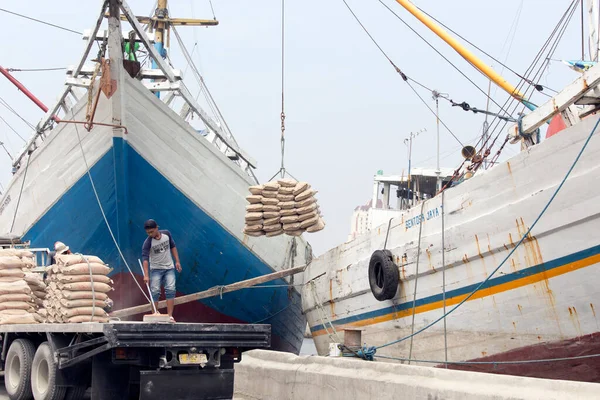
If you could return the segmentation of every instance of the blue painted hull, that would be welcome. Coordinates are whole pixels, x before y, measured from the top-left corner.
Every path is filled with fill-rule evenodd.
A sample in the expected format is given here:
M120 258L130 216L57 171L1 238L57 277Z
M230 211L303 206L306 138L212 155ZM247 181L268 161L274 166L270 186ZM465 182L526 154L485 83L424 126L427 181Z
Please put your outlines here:
M182 193L125 141L115 136L112 148L89 170L106 216L127 261L136 274L136 279L141 282L138 260L141 256L141 246L146 236L142 222L149 218L157 220L162 228L171 231L178 247L183 269L177 280L177 294L188 294L273 272L272 268L259 258L235 236ZM35 247L50 247L57 240L67 243L74 252L98 255L114 268L115 291L111 296L114 300L116 309L144 303L144 298L121 259L99 208L90 179L84 174L23 236ZM178 321L201 322L226 322L267 323L272 325L273 349L298 353L302 342L306 321L301 312L300 293L284 286L243 290L177 307L174 316ZM284 280L269 282L269 285L287 285Z

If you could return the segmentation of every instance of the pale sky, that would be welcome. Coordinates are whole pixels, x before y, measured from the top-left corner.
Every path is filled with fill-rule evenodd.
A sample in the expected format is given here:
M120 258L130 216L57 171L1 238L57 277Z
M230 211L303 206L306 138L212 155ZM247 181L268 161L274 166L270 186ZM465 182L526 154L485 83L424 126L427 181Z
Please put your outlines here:
M349 232L352 210L371 198L373 175L380 169L387 174L401 174L408 166L407 148L402 141L412 132L428 129L413 142L412 166L434 168L436 151L435 118L402 80L358 25L341 0L287 0L286 5L286 167L298 179L308 181L316 190L327 225L323 232L306 235L317 255L345 241ZM212 0L219 26L207 28L179 27L189 51L197 44L194 59L241 147L258 161L257 175L263 181L275 174L280 165L281 57L281 1ZM460 0L414 0L416 4L521 74L525 71L571 2L567 0L506 0L502 1ZM410 77L433 89L446 93L457 102L467 101L473 107L486 108L486 97L387 10L376 0L347 0L367 28L394 62ZM0 36L0 65L10 68L45 68L64 67L77 63L84 46L81 36L0 12L4 35ZM92 28L100 10L101 0L45 0L5 1L0 7L79 31ZM488 81L450 48L393 0L383 0L388 5L482 88L487 91ZM15 76L49 107L61 92L66 71L50 72L14 72ZM440 102L440 116L464 144L473 144L481 129L484 118ZM44 114L1 76L0 96L34 126ZM557 59L579 59L581 55L580 15L577 11L553 57ZM213 18L208 0L170 0L172 17ZM552 61L539 82L558 91L579 75L560 62ZM460 145L442 128L441 133L442 167L456 167L460 161ZM0 120L0 138L14 157L24 142ZM29 138L33 131L0 104L0 115L24 138ZM0 183L5 187L10 180L11 161L4 151L0 151ZM155 0L129 0L129 4L137 15L148 15ZM170 56L176 67L185 71L186 65L173 36ZM514 85L520 79L472 48ZM492 86L492 97L502 105L508 95ZM427 91L417 89L432 108L435 104ZM515 155L519 146L507 146L504 158ZM195 95L196 87L189 71L185 78ZM541 105L547 98L536 93L532 100Z

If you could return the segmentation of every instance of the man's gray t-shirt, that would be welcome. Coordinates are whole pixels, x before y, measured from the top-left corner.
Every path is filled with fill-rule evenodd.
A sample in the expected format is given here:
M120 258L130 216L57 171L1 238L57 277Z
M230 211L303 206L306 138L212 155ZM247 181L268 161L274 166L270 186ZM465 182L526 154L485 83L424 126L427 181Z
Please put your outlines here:
M149 262L150 269L170 269L174 268L174 265L171 253L171 249L176 247L171 234L168 230L160 230L161 235L160 239L155 239L149 236L145 241L142 250L142 259Z

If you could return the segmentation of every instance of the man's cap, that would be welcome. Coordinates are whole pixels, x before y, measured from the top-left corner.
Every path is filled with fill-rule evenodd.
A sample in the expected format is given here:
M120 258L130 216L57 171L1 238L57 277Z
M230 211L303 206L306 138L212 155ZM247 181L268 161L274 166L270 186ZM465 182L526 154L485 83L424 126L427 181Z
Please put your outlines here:
M148 219L144 224L144 229L150 229L157 228L158 225L157 224L155 220L151 219Z
M54 247L56 254L63 254L67 251L69 250L69 246L66 246L63 242L57 241L54 245Z

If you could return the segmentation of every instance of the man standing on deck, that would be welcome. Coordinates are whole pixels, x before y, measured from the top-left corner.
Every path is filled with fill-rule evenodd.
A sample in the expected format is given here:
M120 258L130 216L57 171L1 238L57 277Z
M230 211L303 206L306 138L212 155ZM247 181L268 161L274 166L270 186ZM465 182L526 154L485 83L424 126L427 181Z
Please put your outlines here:
M58 255L72 254L69 247L62 242L58 241L54 243L54 251L49 252L47 266L49 266L55 264L55 256Z
M159 230L156 221L149 219L144 223L144 228L148 236L144 242L142 250L142 254L144 273L144 281L150 284L152 299L155 302L157 309L161 286L165 288L165 295L167 303L167 311L173 323L174 300L176 291L176 285L175 268L179 273L182 270L177 249L171 234L168 230ZM172 255L176 260L174 265Z

